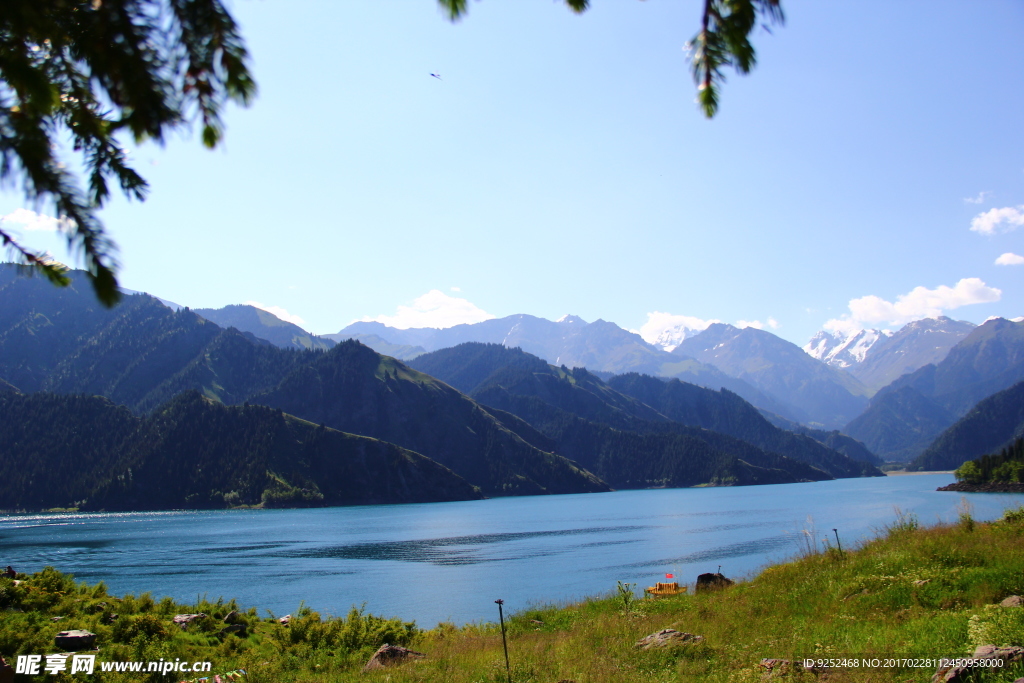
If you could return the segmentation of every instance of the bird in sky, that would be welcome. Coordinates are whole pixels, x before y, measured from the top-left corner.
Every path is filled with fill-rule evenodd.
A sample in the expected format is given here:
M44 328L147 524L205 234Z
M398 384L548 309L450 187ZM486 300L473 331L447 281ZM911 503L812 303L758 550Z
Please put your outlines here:
M430 73L430 77L431 76L438 79L438 80L442 80L440 75L437 73Z

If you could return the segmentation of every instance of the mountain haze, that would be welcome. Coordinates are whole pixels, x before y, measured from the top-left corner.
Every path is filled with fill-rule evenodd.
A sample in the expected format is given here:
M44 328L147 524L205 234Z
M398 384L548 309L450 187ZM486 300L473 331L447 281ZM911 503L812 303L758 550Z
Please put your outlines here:
M843 371L830 367L811 357L800 348L767 332L750 327L739 329L728 324L715 323L700 334L682 341L672 354L692 357L749 383L759 390L796 408L801 414L797 421L833 428L841 426L860 413L867 404L867 390L860 382Z
M780 398L768 395L745 381L730 375L713 366L683 355L670 353L647 342L637 334L602 319L589 324L577 316L565 316L556 322L527 315L515 315L471 324L465 324L443 329L425 328L397 329L375 322L355 322L335 335L327 335L329 339L364 338L369 335L398 347L421 348L431 352L469 342L497 344L512 348L519 348L556 366L584 367L593 372L617 374L628 372L639 372L656 376L677 377L685 381L714 389L725 388L738 394L758 407L798 421L807 419L805 414Z
M281 348L310 349L328 349L334 346L334 342L311 334L297 325L280 319L268 311L249 305L230 305L219 309L193 309L193 312L223 328L233 327L243 332L248 332Z

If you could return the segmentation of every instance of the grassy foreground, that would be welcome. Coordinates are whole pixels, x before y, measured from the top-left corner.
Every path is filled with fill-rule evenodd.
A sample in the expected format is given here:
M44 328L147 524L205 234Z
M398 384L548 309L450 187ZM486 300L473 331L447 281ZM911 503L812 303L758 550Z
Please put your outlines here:
M513 615L507 624L514 683L574 683L701 681L741 682L762 680L761 658L825 658L966 657L980 644L1024 645L1024 608L997 607L1003 597L1024 594L1024 507L992 523L976 523L965 509L958 524L920 528L915 517L902 515L875 540L845 553L831 547L818 552L812 542L801 559L767 568L755 578L718 592L636 601L621 593L566 606L533 609ZM233 601L184 605L143 596L111 597L103 585L76 584L71 577L49 568L16 585L0 577L0 652L13 666L16 655L54 653L53 636L60 630L83 628L98 634L98 661L204 660L212 662L211 675L244 667L249 683L362 681L373 682L499 683L506 680L500 632L495 623L424 630L395 619L382 619L354 610L344 618L324 619L305 607L297 611L287 627L250 609L234 618L248 627L246 636L220 633ZM828 681L930 681L934 667L835 669L828 674ZM421 661L363 675L360 668L383 642L407 646L428 656ZM634 647L638 638L668 627L705 637L700 644L644 652ZM209 675L97 673L89 681L170 681ZM978 677L977 681L1010 682L1024 674L1020 665ZM170 622L174 614L201 612L209 615L183 630ZM18 679L59 681L71 678L60 673ZM811 673L798 673L783 680L816 680Z

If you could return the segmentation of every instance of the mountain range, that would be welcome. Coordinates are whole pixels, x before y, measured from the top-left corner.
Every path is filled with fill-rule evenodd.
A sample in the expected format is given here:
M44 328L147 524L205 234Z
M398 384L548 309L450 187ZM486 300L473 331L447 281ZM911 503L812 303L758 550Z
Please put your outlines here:
M562 400L523 390L519 384L494 382L493 371L478 392L491 402L478 401L446 383L351 339L327 348L300 349L290 328L275 344L235 328L224 329L185 307L175 311L146 294L128 296L112 310L97 305L82 275L74 272L71 286L59 290L43 280L11 277L9 269L0 268L0 384L7 424L18 424L18 430L5 429L0 476L19 483L0 500L3 506L68 506L113 509L177 506L314 504L467 498L478 496L595 492L627 487L779 483L878 473L865 463L857 464L811 439L794 436L815 463L767 449L731 435L677 422L639 400L615 390L584 369L557 368L517 350L527 362L547 368L518 378L537 381ZM384 474L380 461L404 462L394 473L402 482L367 484L361 495L340 489L340 471L363 482ZM166 478L167 495L146 500L144 491ZM268 322L241 306L237 318L251 326ZM757 411L732 394L748 416L768 425ZM18 468L31 456L39 465L19 474ZM64 471L55 464L70 456L74 466ZM72 471L81 485L65 482ZM36 457L21 451L31 443Z
M701 440L709 461L719 460L717 479L758 477L763 481L787 482L786 472L804 479L857 476L881 474L867 463L857 463L809 437L786 432L770 424L755 408L728 390L715 391L674 380L668 383L656 378L634 374L611 378L607 383L585 369L553 366L520 349L494 344L466 343L419 356L410 365L453 385L485 405L518 415L550 440L555 451L574 459L615 486L688 485L682 482L699 480L699 475L672 453L683 438L693 447ZM657 472L640 473L637 466L643 450L661 453ZM811 465L817 472L796 463Z
M914 371L926 365L941 362L953 347L968 335L977 326L967 321L956 321L942 315L936 318L926 318L908 323L895 332L871 329L857 331L852 334L819 332L803 348L809 355L830 365L844 369L859 380L873 394L906 373Z
M877 333L819 340L802 350L766 331L717 323L665 337L663 349L605 320L588 323L572 315L553 322L525 314L443 329L395 329L373 322L354 323L335 335L318 337L253 306L174 311L147 295L128 296L112 311L98 306L76 283L61 291L41 281L16 277L12 268L0 267L0 395L13 392L102 395L144 417L190 389L226 405L259 403L333 429L374 438L436 460L488 495L597 490L615 487L725 482L814 479L807 472L763 458L787 454L831 476L852 476L859 470L827 465L832 455L863 461L912 460L979 401L1023 378L1021 323L997 319L980 326L944 318L916 321L892 334ZM624 465L642 451L662 454L659 464L629 473ZM681 450L719 464L702 470L676 458ZM829 459L811 454L807 442L829 451ZM913 368L876 391L873 387L889 376ZM518 357L502 357L500 349L517 349ZM497 347L482 352L473 343ZM707 415L730 416L716 422Z
M873 451L890 460L911 461L921 454L937 436L968 412L980 401L1014 385L1024 379L1024 321L1017 322L997 317L978 326L952 348L940 362L926 365L897 379L882 389L873 397L867 410L847 425L843 431L863 442Z

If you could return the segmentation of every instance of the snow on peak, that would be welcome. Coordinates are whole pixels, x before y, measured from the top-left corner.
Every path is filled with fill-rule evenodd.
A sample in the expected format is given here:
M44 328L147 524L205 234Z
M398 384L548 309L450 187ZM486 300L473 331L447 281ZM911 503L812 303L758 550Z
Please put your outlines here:
M565 314L554 322L559 323L565 323L588 324L584 320L577 316L569 314Z
M648 314L648 321L642 326L638 332L645 341L666 351L670 352L686 339L694 336L705 330L712 324L723 322L717 319L705 320L691 316L676 315L656 311Z
M874 329L863 329L848 333L839 330L832 332L820 331L802 348L806 353L819 360L835 367L845 368L863 362L871 348L881 339L891 335L891 332Z

